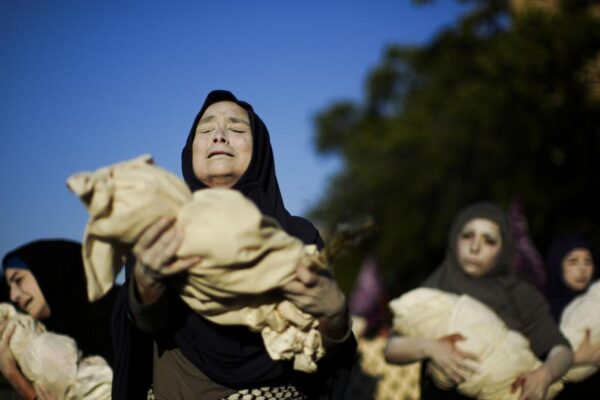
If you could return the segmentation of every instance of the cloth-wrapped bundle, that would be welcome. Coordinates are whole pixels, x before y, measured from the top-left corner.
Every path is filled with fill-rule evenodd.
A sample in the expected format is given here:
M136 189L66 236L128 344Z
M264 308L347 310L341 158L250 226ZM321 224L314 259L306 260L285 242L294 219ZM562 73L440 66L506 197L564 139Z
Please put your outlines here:
M590 329L592 345L598 345L600 342L600 281L597 281L583 294L574 299L565 309L562 314L560 324L560 329L569 341L573 349L576 350L584 339L586 329ZM599 368L592 365L580 365L571 368L563 378L567 381L576 382L582 381L595 373Z
M528 340L520 333L508 329L503 321L486 305L467 295L458 295L431 288L421 288L410 291L389 303L394 315L394 330L405 337L436 339L455 333L461 334L467 339L456 343L459 349L476 355L479 361L473 364L475 372L462 383L457 386L458 391L466 396L486 400L506 400L519 398L519 392L511 393L511 384L523 373L536 369L541 363L530 350ZM429 373L437 386L444 389L450 389L452 385L449 379L440 369L429 363ZM562 388L562 384L556 382L549 389L546 399L552 399Z
M10 342L10 349L24 375L33 385L37 395L46 394L57 400L102 400L111 398L112 371L104 359L98 356L92 356L81 358L75 341L70 337L46 331L45 326L28 315L18 313L10 303L0 303L0 321L8 320L9 325L15 325L15 330Z
M257 207L237 191L226 189L204 189L191 193L185 184L169 172L154 165L150 156L146 155L129 161L102 168L95 172L75 174L68 179L67 185L84 203L90 215L83 239L83 257L90 300L98 299L113 286L116 275L123 266L123 258L145 228L160 217L176 218L176 226L184 231L184 239L177 252L177 257L199 256L202 260L190 268L183 278L173 280L181 297L192 309L213 322L223 325L242 325L262 334L266 349L273 360L293 359L295 369L310 372L316 371L316 363L325 353L320 334L317 329L318 321L278 294L277 290L294 279L296 268L301 260L325 268L315 246L307 246L281 229L277 221L261 214Z

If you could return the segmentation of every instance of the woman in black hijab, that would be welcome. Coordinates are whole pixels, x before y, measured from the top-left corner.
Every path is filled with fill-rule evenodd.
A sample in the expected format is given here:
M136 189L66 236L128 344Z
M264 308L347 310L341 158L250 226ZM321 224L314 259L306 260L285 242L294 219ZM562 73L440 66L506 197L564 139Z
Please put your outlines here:
M568 343L553 320L544 298L533 286L518 278L510 272L509 264L513 256L513 245L506 215L497 207L488 203L477 203L468 207L457 216L450 231L446 257L444 261L425 282L424 286L458 294L467 294L479 300L494 310L510 329L518 331L529 339L532 350L538 358L546 360L541 367L524 375L517 381L522 390L520 399L543 399L550 384L559 379L572 364L573 355ZM457 333L437 340L412 339L396 336L389 340L385 358L390 362L405 363L421 360L436 363L456 385L461 383L472 369L469 365L469 359L476 359L473 355L462 352L456 347L456 342L466 339ZM422 368L422 399L461 399L466 398L454 391L446 391L436 388L426 373L426 368Z
M564 309L575 297L584 293L590 285L594 281L600 276L600 270L595 265L594 253L591 244L582 234L572 234L560 238L554 241L550 249L547 261L548 277L546 288L546 296L550 304L552 314L556 320L560 322L560 317Z
M87 297L81 245L70 240L37 240L24 245L6 254L2 261L3 272L5 281L1 284L8 284L10 299L17 308L42 322L49 331L70 336L74 339L84 356L93 355L100 355L111 365L113 361L113 353L111 340L110 317L117 290L113 289L97 302L91 303Z
M301 309L318 317L321 332L325 338L331 338L327 356L318 363L318 371L311 375L294 372L289 363L274 361L267 354L260 335L240 326L221 326L210 322L188 308L174 293L167 280L153 272L165 264L174 271L183 271L196 263L197 259L172 259L183 237L168 220L162 219L147 227L134 247L135 262L128 292L124 294L121 311L116 313L115 338L119 355L127 353L117 365L113 387L113 399L141 398L151 382L157 399L219 399L247 395L260 396L262 392L287 394L295 398L341 398L354 353L355 342L350 332L345 298L331 276L317 274L302 266L298 270L298 279L284 288L284 295ZM284 206L277 181L269 135L265 125L248 103L240 101L228 91L213 91L207 97L193 124L182 152L182 170L185 181L192 191L213 187L224 187L238 190L255 203L262 212L276 219L285 231L307 243L322 247L323 243L317 231L308 220L290 215ZM133 358L146 356L152 351L140 344L154 341L154 355L143 375L133 363ZM133 317L133 324L122 317L130 313Z
M585 236L578 234L571 234L560 238L554 241L550 249L547 261L548 275L546 294L553 316L558 323L564 310L577 296L583 294L594 281L598 279L600 272L595 263L594 252L590 243ZM557 398L564 399L574 399L585 398L591 393L597 393L600 389L600 373L598 372L583 381L575 383L567 383ZM575 363L600 365L599 355L600 350L598 345L594 346L591 341L590 332L586 332L586 337L575 353Z

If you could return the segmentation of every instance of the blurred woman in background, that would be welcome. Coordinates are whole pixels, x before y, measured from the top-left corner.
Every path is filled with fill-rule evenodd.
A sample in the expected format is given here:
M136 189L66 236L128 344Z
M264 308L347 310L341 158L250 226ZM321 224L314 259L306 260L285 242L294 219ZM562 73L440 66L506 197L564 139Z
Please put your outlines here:
M550 249L547 261L548 277L546 292L546 296L550 305L552 314L557 322L560 322L563 311L577 296L584 294L593 282L597 280L600 274L599 268L596 267L594 254L591 244L586 237L580 234L571 234L555 240ZM580 382L574 383L567 383L558 398L565 399L583 399L591 393L600 393L600 373L596 372L594 375ZM585 334L583 342L575 350L575 364L586 364L600 367L600 343L592 344L589 328Z
M15 307L43 323L47 330L69 336L74 339L84 356L93 355L100 355L112 366L113 354L110 325L111 313L117 290L115 288L97 302L91 303L88 299L80 244L73 241L56 239L58 240L39 240L28 243L6 254L2 261L5 289ZM0 327L0 371L23 398L35 398L32 386L21 373L9 348L10 334L8 325L4 322Z
M523 375L516 381L521 390L520 399L543 400L550 385L561 377L572 364L573 355L568 342L559 330L549 311L547 303L540 292L531 285L515 276L508 268L513 256L513 244L507 218L504 212L494 205L486 203L476 203L463 210L456 218L450 231L446 257L444 261L425 282L423 286L461 295L467 294L489 306L505 323L509 328L519 332L529 339L531 349L539 359L545 360L540 367ZM424 361L421 378L421 399L466 399L455 390L448 391L437 388L427 373L426 364L433 363L442 370L455 386L461 383L474 371L472 362L478 360L474 355L460 351L455 342L467 339L456 333L436 340L409 338L396 335L389 340L385 354L388 362L402 364L418 361Z

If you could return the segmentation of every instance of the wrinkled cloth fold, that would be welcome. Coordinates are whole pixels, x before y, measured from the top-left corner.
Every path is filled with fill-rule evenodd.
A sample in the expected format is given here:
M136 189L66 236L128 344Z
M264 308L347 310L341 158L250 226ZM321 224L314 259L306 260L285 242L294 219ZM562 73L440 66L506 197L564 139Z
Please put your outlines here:
M0 303L0 321L8 320L8 324L14 324L15 328L9 347L19 367L24 375L33 385L37 395L40 396L42 392L57 400L107 400L111 399L112 369L101 356L89 356L81 359L77 345L72 338L47 331L43 324L28 315L17 312L11 304L5 303Z
M394 330L406 337L436 339L455 333L461 334L467 339L456 344L461 351L472 353L478 357L478 362L472 362L475 372L455 388L465 396L475 397L481 400L506 400L519 398L519 392L511 393L511 384L523 373L536 369L541 363L530 349L528 340L517 331L509 330L506 325L493 310L481 302L468 295L459 295L432 288L421 288L412 290L389 303L394 315ZM437 386L444 389L453 388L450 379L430 362L428 372ZM546 399L553 399L562 388L562 383L556 383L549 387Z
M68 179L67 185L82 200L90 215L84 235L83 254L89 298L93 300L110 290L128 252L145 228L160 217L176 218L176 226L184 231L184 239L177 252L177 257L199 256L201 260L183 275L172 280L184 302L192 309L211 321L223 325L243 325L261 334L267 351L273 360L293 359L295 369L307 372L316 371L316 363L325 353L321 337L317 329L318 321L282 297L277 290L295 278L295 271L300 260L310 259L312 264L325 268L320 261L315 246L307 246L281 229L277 221L262 214L254 204L237 191L226 189L204 189L191 193L185 184L168 171L154 165L150 156L146 155L132 160L102 168L94 172L76 174Z
M573 349L576 350L584 339L586 329L590 329L591 341L594 346L600 344L600 281L596 281L585 293L572 300L562 313L560 324L560 329L569 341ZM579 382L589 377L598 371L598 367L590 365L579 365L571 368L566 374L564 380L572 382Z

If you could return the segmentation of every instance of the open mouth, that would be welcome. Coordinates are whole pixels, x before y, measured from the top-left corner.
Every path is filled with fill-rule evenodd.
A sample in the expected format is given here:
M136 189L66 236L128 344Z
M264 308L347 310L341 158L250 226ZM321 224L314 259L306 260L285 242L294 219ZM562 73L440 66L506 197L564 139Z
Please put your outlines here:
M28 299L30 300L27 300L20 305L20 307L23 311L27 311L28 306L31 304L32 300L33 299Z

